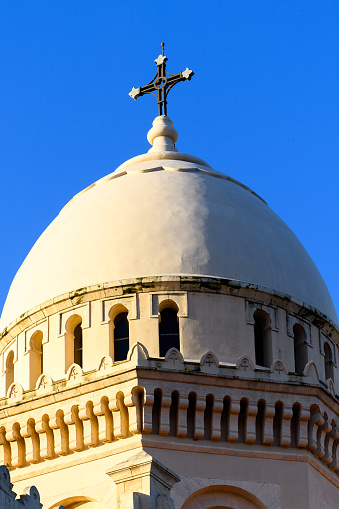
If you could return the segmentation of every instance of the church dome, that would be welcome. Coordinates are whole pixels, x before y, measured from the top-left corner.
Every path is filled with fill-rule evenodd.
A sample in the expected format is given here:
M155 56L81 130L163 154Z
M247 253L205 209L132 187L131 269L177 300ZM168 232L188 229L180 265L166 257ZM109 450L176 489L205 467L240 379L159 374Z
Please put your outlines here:
M129 160L111 174L93 184L74 197L64 208L36 242L13 280L3 311L0 325L1 329L30 309L62 294L93 285L135 278L175 275L179 276L192 275L231 279L268 288L297 299L315 308L337 323L337 316L328 290L314 263L295 235L258 195L245 186L222 173L214 170L205 162L177 151L174 145L177 135L169 117L156 117L148 137L153 146L148 153Z

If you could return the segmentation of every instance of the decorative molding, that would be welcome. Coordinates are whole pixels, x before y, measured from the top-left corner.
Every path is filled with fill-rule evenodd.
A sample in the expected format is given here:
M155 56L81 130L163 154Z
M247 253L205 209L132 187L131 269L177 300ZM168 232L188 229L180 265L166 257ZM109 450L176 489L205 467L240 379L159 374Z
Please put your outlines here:
M111 309L115 306L120 304L124 306L128 311L128 320L134 320L139 318L139 297L137 293L127 296L119 296L108 299L102 301L102 324L108 323L110 320L109 314Z
M127 359L137 366L148 365L148 361L149 355L147 350L145 346L141 343L137 342L132 345L129 350L127 355Z
M329 337L321 331L319 331L319 345L320 353L324 356L325 356L324 345L327 341L331 349L332 353L332 358L333 364L336 368L337 366L336 346L333 342L330 337Z
M16 401L14 402L18 402L23 398L23 394L24 392L23 387L19 384L15 382L9 386L6 396L9 399Z
M219 372L219 362L216 356L213 352L209 351L202 356L202 357L200 361L200 368L202 372L214 374L218 374Z
M305 331L306 335L306 339L307 343L309 346L313 346L313 339L312 328L310 323L291 313L287 312L286 314L287 326L287 335L293 338L294 336L293 328L295 324L298 324L302 326Z
M36 383L36 389L38 394L51 391L53 388L53 381L50 375L42 373L44 374L40 375Z
M158 318L159 314L159 307L161 303L167 300L172 300L177 304L178 308L178 314L179 318L184 318L188 317L188 303L187 292L150 292L150 318Z
M49 321L50 320L46 319L39 322L30 328L26 330L25 331L24 335L25 353L26 353L31 350L30 349L30 341L32 337L37 331L41 331L41 332L43 336L42 340L42 344L48 343L49 339Z
M73 383L71 384L79 383L81 380L83 376L83 372L81 367L77 364L73 363L68 369L66 375L66 379L68 383Z
M162 361L161 366L162 367L169 369L180 370L182 370L184 365L184 359L181 353L176 348L172 348L167 351L164 361Z
M253 325L255 323L253 314L257 310L263 310L269 315L270 319L270 329L277 332L279 330L278 309L276 306L268 305L255 301L246 299L246 307L247 323Z
M71 316L75 315L79 315L82 319L81 325L82 329L85 329L91 327L91 303L87 301L87 303L72 307L72 308L65 311L59 314L59 336L65 334L66 330L65 326L67 321Z
M241 376L249 377L253 377L255 368L255 366L252 360L246 356L243 356L238 359L236 366L236 369L240 372Z

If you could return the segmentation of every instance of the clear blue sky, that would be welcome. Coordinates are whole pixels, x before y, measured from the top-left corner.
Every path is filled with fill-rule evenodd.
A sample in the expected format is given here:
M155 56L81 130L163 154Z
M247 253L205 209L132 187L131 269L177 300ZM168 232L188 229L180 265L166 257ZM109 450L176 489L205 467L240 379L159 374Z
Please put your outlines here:
M329 288L338 312L339 308L338 231L339 141L339 3L334 0L269 0L175 1L169 2L96 0L2 0L0 7L1 109L1 136L0 305L1 309L13 277L35 241L73 195L114 169L125 160L148 149L146 134L157 111L155 98L147 96L134 101L127 95L131 87L146 84L156 71L154 60L160 52L160 42L165 41L169 72L175 73L188 67L196 72L191 82L180 83L170 92L168 113L179 132L178 148L207 160L215 169L225 172L254 189L295 232L316 263Z

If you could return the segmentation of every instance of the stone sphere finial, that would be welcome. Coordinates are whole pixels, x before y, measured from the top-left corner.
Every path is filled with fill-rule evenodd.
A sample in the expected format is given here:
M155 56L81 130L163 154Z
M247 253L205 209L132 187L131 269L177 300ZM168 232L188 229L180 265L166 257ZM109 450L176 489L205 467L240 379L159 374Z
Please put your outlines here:
M148 131L147 138L152 147L148 152L178 152L178 149L174 146L178 138L178 133L174 127L171 119L164 115L156 117L152 125L154 126Z

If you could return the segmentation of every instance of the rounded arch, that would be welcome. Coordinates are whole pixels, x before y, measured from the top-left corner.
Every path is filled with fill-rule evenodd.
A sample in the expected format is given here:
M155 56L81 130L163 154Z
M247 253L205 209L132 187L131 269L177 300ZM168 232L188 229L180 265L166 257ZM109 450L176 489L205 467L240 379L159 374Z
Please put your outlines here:
M76 496L72 497L69 497L59 501L55 504L51 505L49 509L56 509L62 506L66 509L74 509L78 508L85 509L101 509L101 504L95 499L83 496Z
M15 356L14 354L14 350L10 350L7 355L6 357L5 366L5 391L7 395L7 393L9 388L14 382L14 360Z
M82 367L82 352L83 348L82 341L82 317L77 314L72 314L67 320L65 324L65 373L74 362Z
M123 313L129 313L129 309L125 305L120 302L119 302L115 304L109 309L108 315L110 320L113 321L118 314Z
M43 334L41 330L36 330L32 335L30 339L29 344L30 349L36 350L40 352L42 348Z
M82 323L82 318L81 316L77 314L72 314L67 320L65 324L65 328L66 332L73 333L76 326Z
M159 353L160 357L164 357L169 349L173 347L180 351L179 317L178 315L179 307L175 301L171 299L166 299L161 302L158 309L159 323Z
M178 314L179 310L179 306L177 302L175 300L171 299L165 299L160 302L158 312L159 310L159 314L166 308L175 310Z
M306 332L304 328L301 324L297 323L293 325L294 346L295 373L303 373L305 367L308 361L307 342L307 336Z
M266 367L270 367L272 363L272 348L271 325L271 319L268 313L262 309L258 309L253 313L254 323L254 329L255 351L256 364L262 366Z
M37 381L43 372L43 334L41 330L36 330L32 335L29 342L29 388L34 389Z
M6 369L10 369L14 370L14 351L12 350L10 350L7 355L5 364L6 368Z
M197 506L200 509L270 509L253 494L241 488L230 485L225 486L217 485L200 489L188 497L182 506L182 509L195 509Z
M333 358L333 352L330 344L326 341L324 344L324 354L325 360L324 358L325 364L325 380L334 378L334 374L333 365L334 365Z
M117 303L111 307L108 314L110 321L109 320L110 331L109 354L115 362L126 360L129 348L129 322L128 318L129 310L126 306L121 303Z

